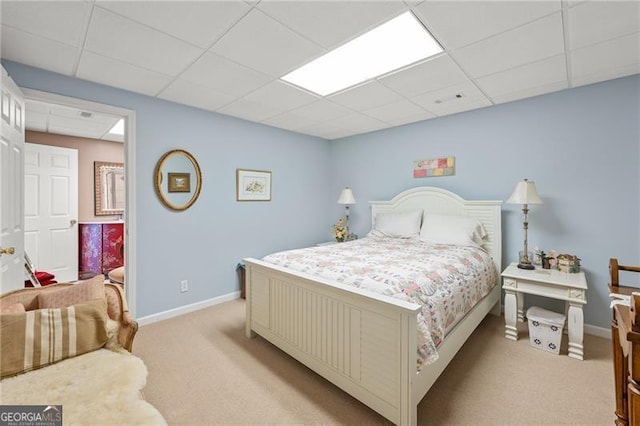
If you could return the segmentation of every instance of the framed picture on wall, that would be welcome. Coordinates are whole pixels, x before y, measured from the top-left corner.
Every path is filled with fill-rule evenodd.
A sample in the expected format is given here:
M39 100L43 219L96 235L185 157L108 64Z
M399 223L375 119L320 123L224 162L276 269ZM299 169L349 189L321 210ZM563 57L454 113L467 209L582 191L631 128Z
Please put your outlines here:
M271 171L236 169L236 191L237 201L271 201Z
M174 173L170 172L167 174L168 178L168 192L172 193L181 192L185 192L187 193L191 191L190 186L190 173Z

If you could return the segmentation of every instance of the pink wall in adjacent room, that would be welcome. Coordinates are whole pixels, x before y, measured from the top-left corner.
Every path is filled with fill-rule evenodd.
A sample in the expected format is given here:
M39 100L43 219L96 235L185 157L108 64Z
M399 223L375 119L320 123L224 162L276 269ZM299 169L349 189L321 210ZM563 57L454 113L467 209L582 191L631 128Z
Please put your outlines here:
M116 219L116 216L95 216L94 191L94 162L96 161L124 163L124 143L54 134L26 130L25 141L29 143L77 149L78 153L78 218L79 222L108 221Z

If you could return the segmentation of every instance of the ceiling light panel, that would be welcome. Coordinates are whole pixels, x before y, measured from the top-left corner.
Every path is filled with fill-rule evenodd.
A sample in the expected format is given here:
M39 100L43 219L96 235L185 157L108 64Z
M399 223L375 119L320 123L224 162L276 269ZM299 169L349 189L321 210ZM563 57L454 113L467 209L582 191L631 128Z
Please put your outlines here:
M374 29L286 75L281 79L323 96L331 94L437 54L442 52L442 48L411 12L407 12Z
M108 132L109 134L116 135L124 135L124 119L119 119Z

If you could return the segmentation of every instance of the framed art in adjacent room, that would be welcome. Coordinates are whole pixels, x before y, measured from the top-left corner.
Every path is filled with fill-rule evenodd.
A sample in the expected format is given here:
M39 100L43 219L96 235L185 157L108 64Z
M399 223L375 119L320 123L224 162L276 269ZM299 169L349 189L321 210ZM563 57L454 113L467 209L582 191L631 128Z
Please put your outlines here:
M236 191L237 201L271 201L271 171L236 169Z

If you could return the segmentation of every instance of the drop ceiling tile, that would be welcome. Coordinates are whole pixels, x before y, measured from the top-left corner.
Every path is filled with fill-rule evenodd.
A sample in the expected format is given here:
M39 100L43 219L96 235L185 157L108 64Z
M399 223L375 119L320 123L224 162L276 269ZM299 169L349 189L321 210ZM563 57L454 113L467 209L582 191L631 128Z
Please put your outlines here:
M335 131L328 131L324 132L323 137L326 139L331 140L335 140L364 133L365 133L369 132L365 130L354 131L348 130L337 130Z
M284 25L320 45L326 48L332 48L343 44L368 30L385 22L407 10L406 5L400 0L363 2L359 1L301 1L263 0L258 4L258 8Z
M223 106L233 101L235 98L228 95L203 86L194 84L181 79L177 79L169 86L160 93L157 97L179 103L210 111L214 111Z
M476 78L563 53L564 49L562 22L560 12L501 34L467 46L451 53L461 66L472 76Z
M435 117L435 115L427 111L410 101L405 99L399 101L363 111L364 114L394 125L404 124L417 121L421 121L426 119Z
M492 104L479 89L472 83L468 82L414 97L411 100L421 106L428 111L440 116L472 109L483 106L488 106ZM458 99L457 95L462 95Z
M84 34L84 29L92 7L89 3L74 1L3 1L0 15L1 23L41 37L46 38L75 47L79 46Z
M281 114L263 121L263 124L286 129L294 131L314 124L318 124L318 122L314 120L290 112L286 112Z
M203 51L189 44L103 9L95 7L85 44L85 49L89 51L143 68L172 76L176 76L197 58Z
M572 50L640 31L640 2L636 1L588 1L569 9L569 36L570 46Z
M53 104L49 108L49 115L54 118L58 117L67 118L78 120L79 123L98 123L107 127L110 128L120 119L119 117L111 116L90 111L86 111L76 108ZM89 112L92 116L84 118L83 113Z
M29 130L43 131L47 131L48 117L47 113L33 111L33 109L31 109L31 105L26 105L25 110L27 112L25 115L25 128Z
M329 97L328 99L338 104L357 110L364 109L368 109L398 101L403 97L375 80L371 81Z
M283 112L282 110L244 99L239 99L218 110L219 113L229 115L251 121L257 122L261 122L267 119L275 116Z
M494 103L504 103L533 97L562 90L569 87L567 80L559 81L559 82L541 85L539 86L526 88L507 93L503 95L494 96L493 99Z
M329 124L325 123L316 123L318 124L313 124L297 129L297 132L326 139L332 139L329 137L326 135L339 131Z
M640 72L640 33L633 34L583 48L571 51L572 80L573 86L587 84L608 79L616 78Z
M27 130L43 132L48 132L47 125L40 122L32 122L26 121L25 124L25 129Z
M180 76L180 78L215 90L235 97L239 97L251 92L272 80L273 77L258 72L252 69L236 63L213 53L207 52L185 71Z
M322 49L256 9L254 9L212 46L211 51L239 63L279 78L294 68L303 64L322 53Z
M87 131L86 129L80 128L71 124L69 127L56 125L51 124L48 129L48 133L52 133L56 134L87 138L98 139L102 136L103 133L94 131Z
M286 111L309 104L319 99L319 97L294 87L279 80L275 80L244 97L244 99L281 110Z
M352 110L323 99L322 99L298 108L292 111L291 112L304 117L316 120L321 122L333 119L354 112Z
M101 137L103 138L100 139L114 142L119 142L123 143L124 141L124 135L118 135L108 133Z
M378 79L379 82L404 96L409 97L465 82L469 80L460 68L449 56L445 54L408 68L399 71L382 78Z
M567 82L567 75L565 54L556 56L497 73L478 79L477 83L487 96L494 98L513 93L535 88L541 86L545 86L557 83L564 83L566 88Z
M110 58L106 57L87 51L82 54L77 71L77 77L91 81L148 95L154 96L171 82L174 78L169 76Z
M339 131L343 130L346 131L354 133L352 134L371 131L389 127L389 124L369 116L356 112L351 114L330 120L326 123L334 127Z
M202 48L207 48L243 16L251 8L248 4L239 0L226 0L224 1L98 1L95 4L124 16Z
M75 135L80 134L86 134L91 136L89 137L99 138L113 126L103 123L94 121L90 119L77 118L55 115L50 115L49 120L49 127L50 131L56 133L61 129L77 129L77 133L74 133Z
M485 99L476 99L474 100L466 100L458 104L447 104L441 105L434 109L434 113L435 113L440 117L444 116L463 112L491 106L492 104L489 100Z
M420 4L416 9L418 15L425 24L444 45L448 49L456 49L461 47L514 28L560 10L561 4L559 0L553 1L427 1Z
M25 108L27 108L30 112L43 114L48 115L49 111L50 108L48 103L38 101L30 99L25 99Z
M67 75L71 75L73 71L77 49L66 44L32 35L28 33L2 25L1 32L1 48L2 58L28 65Z

